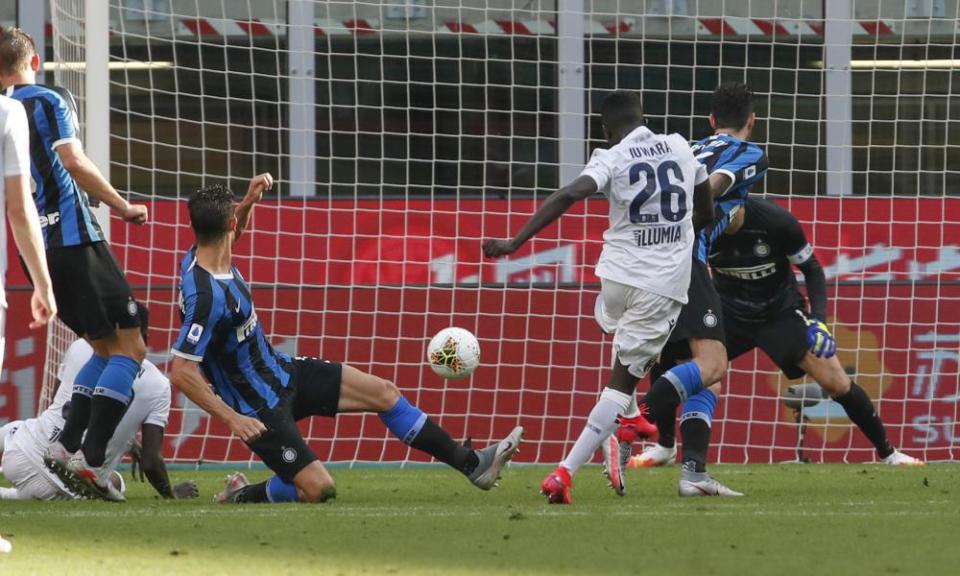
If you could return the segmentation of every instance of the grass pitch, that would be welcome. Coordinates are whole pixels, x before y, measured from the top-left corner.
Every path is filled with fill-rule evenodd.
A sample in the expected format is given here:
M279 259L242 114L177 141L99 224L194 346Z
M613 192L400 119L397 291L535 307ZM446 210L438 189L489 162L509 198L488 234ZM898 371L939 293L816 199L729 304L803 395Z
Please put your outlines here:
M957 574L960 560L956 537L960 532L960 466L934 465L919 469L896 469L874 465L752 465L711 467L717 478L748 495L739 499L679 499L676 495L677 467L647 471L628 470L628 495L620 499L607 487L598 467L586 467L576 476L573 507L548 506L536 491L548 468L515 466L505 471L502 486L486 494L475 489L460 476L442 468L370 468L335 471L339 497L330 504L221 506L211 503L211 495L221 487L222 471L174 471L174 482L192 478L200 482L201 499L187 502L158 501L149 486L128 482L130 502L120 505L101 502L0 502L0 531L14 543L13 553L0 557L0 575L109 574L138 575L425 574L658 574L662 575L827 574L832 575ZM248 474L253 482L267 477L268 472L256 469Z

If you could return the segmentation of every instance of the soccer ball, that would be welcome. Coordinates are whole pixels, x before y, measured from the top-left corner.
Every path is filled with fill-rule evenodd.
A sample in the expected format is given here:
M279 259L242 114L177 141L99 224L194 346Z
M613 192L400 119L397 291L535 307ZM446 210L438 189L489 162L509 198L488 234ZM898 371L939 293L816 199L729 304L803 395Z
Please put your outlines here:
M479 364L480 350L478 340L470 331L455 327L451 327L442 330L433 337L428 346L427 355L428 363L435 373L445 378L455 380L466 378L476 369Z

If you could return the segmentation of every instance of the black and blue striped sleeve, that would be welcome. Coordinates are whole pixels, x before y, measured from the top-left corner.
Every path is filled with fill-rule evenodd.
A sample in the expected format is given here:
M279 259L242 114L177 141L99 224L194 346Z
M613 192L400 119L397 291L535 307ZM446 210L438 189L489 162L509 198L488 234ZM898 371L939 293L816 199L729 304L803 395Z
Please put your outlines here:
M198 288L191 282L184 282L181 295L181 306L183 314L183 323L176 341L171 351L174 355L197 362L202 361L215 332L217 324L223 312L223 305L222 298L218 298L214 291L206 287Z
M725 151L721 156L711 171L727 175L731 181L727 191L743 187L749 187L763 178L768 167L767 157L760 147L751 143L744 142L739 146Z

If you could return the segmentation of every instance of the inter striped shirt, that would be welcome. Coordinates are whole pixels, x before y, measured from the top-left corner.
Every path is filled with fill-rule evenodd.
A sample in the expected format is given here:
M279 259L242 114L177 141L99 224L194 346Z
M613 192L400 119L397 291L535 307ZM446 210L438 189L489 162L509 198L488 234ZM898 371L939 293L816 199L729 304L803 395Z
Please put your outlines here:
M259 323L248 286L235 266L229 274L213 274L198 265L194 247L189 250L181 263L180 303L182 327L172 350L173 354L199 363L208 381L212 383L218 395L237 412L252 416L264 408L274 408L290 382L291 357L275 351L265 336Z
M694 155L706 167L709 174L720 173L730 176L731 182L724 194L715 199L716 219L701 230L697 239L696 257L703 263L707 263L710 247L727 228L733 215L742 207L753 184L763 179L768 167L767 157L761 148L755 144L728 134L716 134L700 140L692 147Z
M75 101L69 91L58 87L29 84L12 86L6 89L6 95L20 101L27 112L30 135L31 174L36 185L34 197L39 216L45 243L47 249L88 244L105 240L103 234L90 208L86 193L81 190L63 164L56 149L63 144L78 140L79 127Z

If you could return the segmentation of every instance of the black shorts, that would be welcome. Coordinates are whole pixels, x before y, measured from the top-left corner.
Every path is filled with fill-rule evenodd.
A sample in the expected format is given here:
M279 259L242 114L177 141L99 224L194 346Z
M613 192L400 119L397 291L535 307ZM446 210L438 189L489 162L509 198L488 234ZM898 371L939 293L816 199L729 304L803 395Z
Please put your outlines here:
M138 328L140 324L137 304L125 276L106 242L98 242L84 245L52 248L46 251L46 255L59 317L76 335L94 340L109 336L119 329Z
M806 336L807 330L805 319L797 310L788 310L777 313L774 317L762 322L751 322L738 318L729 308L724 315L727 338L726 345L728 358L732 360L758 347L777 365L786 377L792 380L804 376L805 372L798 366L808 351Z
M291 366L291 379L287 392L273 409L262 409L257 415L268 430L256 440L248 445L272 471L285 481L292 482L295 475L318 458L305 441L297 425L298 420L311 416L321 416L332 417L337 415L342 375L342 364L311 358L295 358Z
M689 359L691 355L689 339L706 339L724 342L725 338L722 303L706 265L694 258L692 265L690 285L688 291L688 303L683 306L675 327L661 354L661 363L672 364L678 361Z

